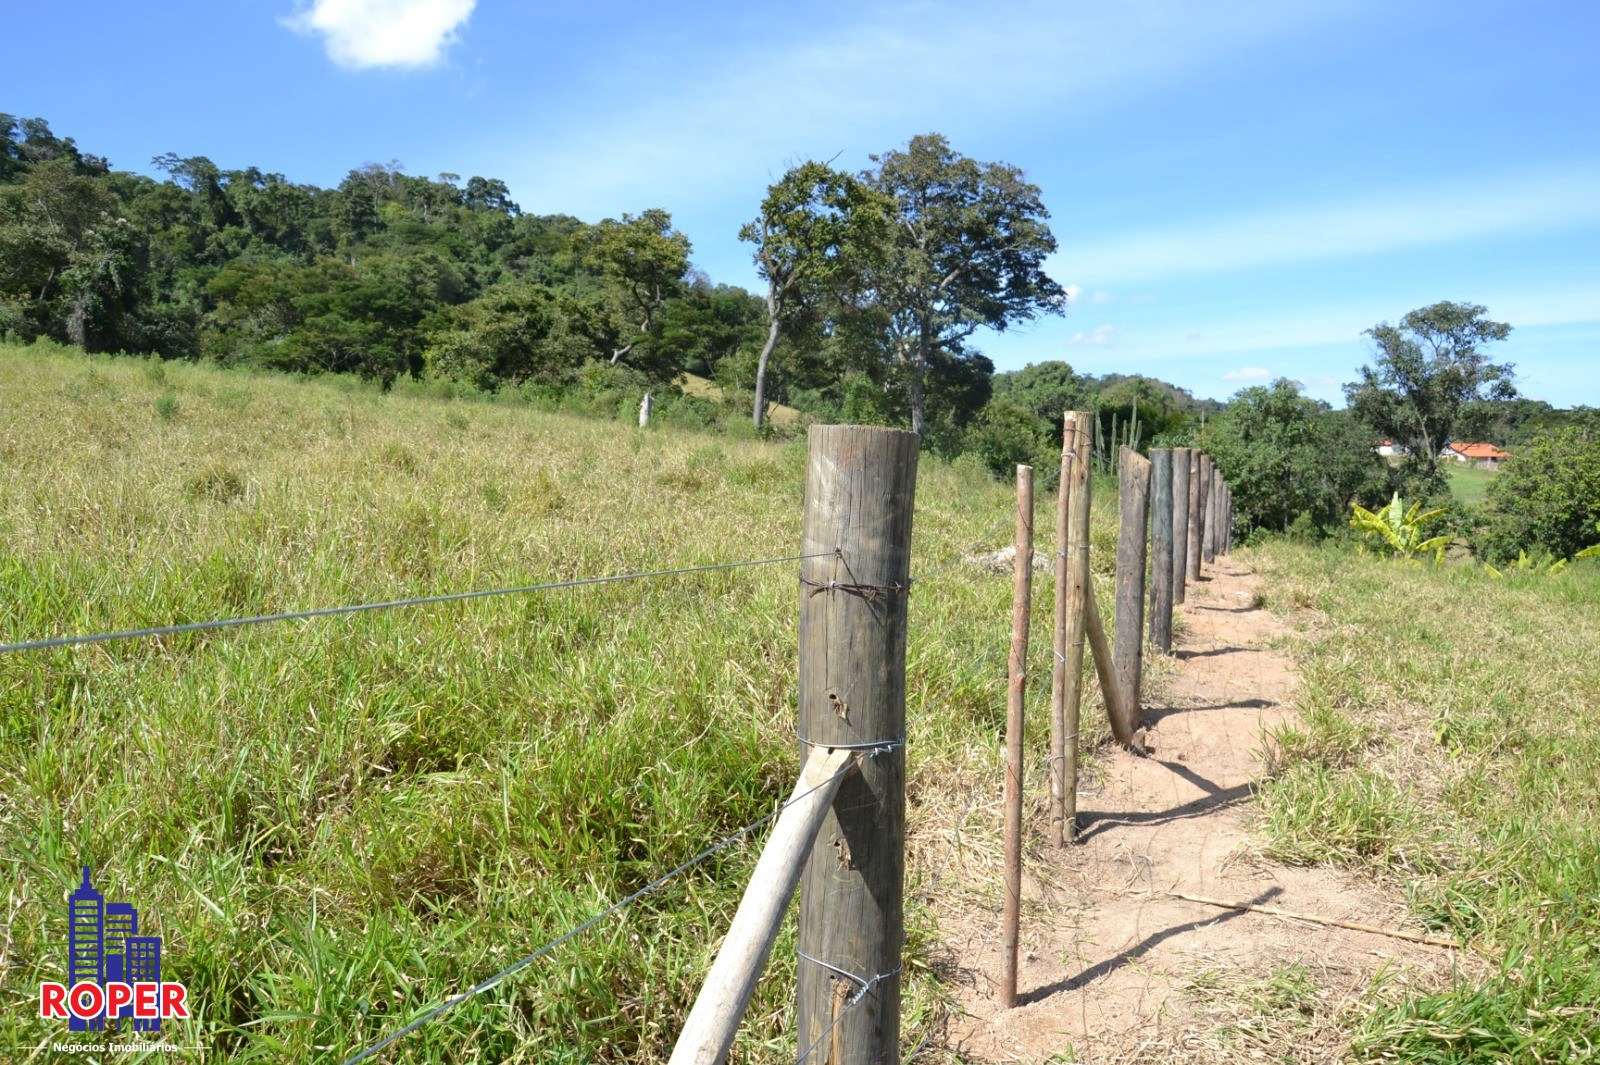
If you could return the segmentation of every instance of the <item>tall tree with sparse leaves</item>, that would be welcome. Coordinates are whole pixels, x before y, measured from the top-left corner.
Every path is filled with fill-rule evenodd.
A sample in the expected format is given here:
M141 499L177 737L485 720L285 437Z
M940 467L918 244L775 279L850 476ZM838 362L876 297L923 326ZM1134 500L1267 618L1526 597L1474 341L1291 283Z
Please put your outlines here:
M875 297L888 314L891 348L908 390L913 432L925 431L927 376L939 351L959 361L968 355L967 340L980 326L1000 330L1043 314L1062 312L1067 301L1063 289L1044 272L1044 258L1057 248L1038 187L1028 182L1020 168L1001 162L981 163L953 150L941 134L914 136L906 148L870 157L877 166L862 178L896 201L897 211L889 255L876 276Z
M1506 339L1512 326L1486 318L1487 309L1477 304L1443 302L1408 312L1397 326L1384 322L1366 331L1376 345L1372 366L1362 367L1360 380L1344 386L1350 410L1380 434L1405 446L1409 471L1419 482L1437 478L1441 451L1452 436L1464 404L1479 400L1505 400L1515 396L1513 365L1495 363L1479 349L1485 344Z
M755 244L753 256L758 273L766 283L767 331L756 369L753 421L758 429L764 421L768 366L782 329L792 327L803 316L816 314L831 298L855 287L858 276L880 259L894 205L890 198L857 179L813 160L792 168L770 187L757 218L740 229L740 239Z

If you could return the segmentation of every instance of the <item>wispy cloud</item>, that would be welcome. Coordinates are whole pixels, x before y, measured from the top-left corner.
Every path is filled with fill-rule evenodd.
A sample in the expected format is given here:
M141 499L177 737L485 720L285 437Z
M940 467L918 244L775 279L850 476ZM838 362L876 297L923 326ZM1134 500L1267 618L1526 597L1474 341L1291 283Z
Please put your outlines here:
M478 0L314 0L282 22L297 33L322 35L329 58L340 65L354 69L381 67L418 68L436 64L472 13Z
M1054 258L1056 271L1094 282L1149 279L1346 257L1445 244L1495 235L1541 233L1566 227L1600 223L1600 160L1581 164L1474 181L1397 191L1346 202L1294 207L1124 235L1097 242L1066 246Z
M1146 93L1313 23L1347 17L1341 4L1255 0L1205 9L1171 0L1063 5L1042 0L1022 0L981 8L946 0L916 0L871 7L859 16L798 25L777 44L768 39L691 42L694 78L682 78L684 50L651 40L614 42L610 60L589 81L571 86L568 105L546 101L527 117L534 134L521 142L520 154L497 164L525 205L547 203L586 216L629 208L669 187L713 204L735 187L751 198L793 158L844 155L841 165L865 164L865 152L889 149L929 127L931 115L959 147L1007 122L1023 126L1114 106L1130 93Z
M1274 375L1270 370L1258 367L1244 367L1225 373L1220 377L1223 382L1251 383L1263 382L1273 379Z
M1068 346L1074 347L1091 346L1116 347L1119 343L1119 330L1114 325L1101 325L1088 332L1078 332L1067 340Z

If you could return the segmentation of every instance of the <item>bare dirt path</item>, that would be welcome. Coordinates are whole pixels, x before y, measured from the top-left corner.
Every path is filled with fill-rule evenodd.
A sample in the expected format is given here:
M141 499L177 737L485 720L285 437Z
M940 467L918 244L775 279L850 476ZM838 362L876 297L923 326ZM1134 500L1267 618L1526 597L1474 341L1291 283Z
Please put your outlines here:
M1289 703L1296 680L1288 658L1270 645L1289 631L1284 621L1258 606L1258 577L1230 559L1220 559L1189 592L1173 667L1146 696L1147 755L1111 749L1091 761L1080 794L1081 843L1060 852L1048 846L1042 824L1032 824L1017 1008L999 1013L992 1004L1001 962L992 917L977 893L936 913L960 993L945 1045L966 1061L1334 1061L1344 1054L1351 1006L1381 969L1399 981L1431 983L1449 972L1452 952L1371 934L1213 907L1175 898L1171 892L1235 899L1388 928L1409 927L1395 891L1338 870L1287 867L1262 857L1252 826L1254 783L1261 777L1265 731L1291 718Z

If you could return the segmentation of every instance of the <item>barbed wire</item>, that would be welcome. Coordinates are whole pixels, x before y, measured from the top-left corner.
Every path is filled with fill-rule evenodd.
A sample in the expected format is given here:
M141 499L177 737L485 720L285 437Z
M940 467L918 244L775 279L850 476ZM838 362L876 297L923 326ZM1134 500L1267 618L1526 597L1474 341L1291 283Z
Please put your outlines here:
M181 634L285 621L304 620L389 609L457 602L485 598L591 586L650 578L685 575L744 567L769 565L832 556L834 551L762 559L711 564L662 570L583 578L529 585L463 592L362 604L354 604L299 611L73 636L55 637L0 645L0 653L28 651L139 638Z
M809 788L790 797L765 816L735 831L616 903L587 919L459 995L443 1001L389 1036L343 1061L342 1065L352 1065L368 1059L462 1002L493 988L503 980L647 895L742 839L779 816L788 808L814 792L827 786L856 768L856 761L850 761L833 774ZM868 757L898 748L904 741L883 745L880 751L869 752Z

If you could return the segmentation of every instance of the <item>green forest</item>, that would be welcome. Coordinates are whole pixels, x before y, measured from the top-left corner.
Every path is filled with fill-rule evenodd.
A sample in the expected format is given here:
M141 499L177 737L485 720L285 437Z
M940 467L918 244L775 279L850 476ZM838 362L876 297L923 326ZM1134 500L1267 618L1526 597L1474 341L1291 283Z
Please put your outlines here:
M524 212L498 178L407 175L399 163L359 165L332 189L292 181L283 174L168 153L150 160L161 179L119 168L53 132L47 120L0 114L0 339L297 373L353 375L382 387L518 401L630 419L647 391L661 420L729 431L774 432L767 411L780 402L810 420L910 426L934 455L970 458L1002 476L1017 462L1053 466L1064 410L1095 410L1097 459L1109 470L1115 446L1205 445L1236 487L1243 528L1321 536L1344 527L1352 502L1378 506L1394 492L1442 501L1450 494L1437 454L1453 438L1524 450L1552 469L1583 465L1600 427L1600 411L1564 410L1516 394L1513 371L1484 352L1512 330L1474 304L1441 302L1370 328L1374 363L1346 388L1346 410L1304 396L1294 381L1244 389L1225 405L1140 374L1085 375L1057 360L1002 374L972 341L980 329L1003 330L1067 310L1067 293L1043 268L1057 244L1039 191L1014 164L972 160L937 134L917 135L854 175L811 160L793 166L768 188L741 232L763 287L757 292L714 281L693 264L693 241L658 207L596 221ZM1461 507L1451 519L1486 557L1511 558L1525 549L1570 555L1600 519L1600 502L1556 488L1566 518L1558 535L1528 514L1527 493L1500 486L1482 507ZM1400 440L1414 457L1391 466L1371 450L1378 439ZM679 386L688 373L717 386L689 396Z

